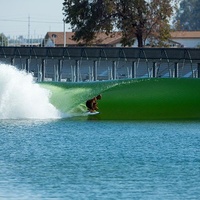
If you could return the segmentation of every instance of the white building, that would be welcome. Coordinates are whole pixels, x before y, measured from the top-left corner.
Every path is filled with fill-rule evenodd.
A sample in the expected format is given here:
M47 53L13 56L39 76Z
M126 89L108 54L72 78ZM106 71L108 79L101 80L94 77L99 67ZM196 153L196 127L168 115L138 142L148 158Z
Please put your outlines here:
M195 48L200 47L200 31L173 31L175 32L171 32L171 40L175 41L176 42L181 44L183 46L181 47L191 48Z

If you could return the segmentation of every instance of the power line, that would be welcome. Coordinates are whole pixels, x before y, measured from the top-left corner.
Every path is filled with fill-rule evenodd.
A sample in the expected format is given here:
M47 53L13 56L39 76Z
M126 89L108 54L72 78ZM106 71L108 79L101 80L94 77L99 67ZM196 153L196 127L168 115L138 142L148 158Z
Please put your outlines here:
M34 23L47 23L45 24L53 23L58 24L58 23L62 24L64 22L54 21L42 21L32 20L29 22ZM27 20L22 20L8 19L0 19L0 21L4 21L7 22L5 21L10 22L22 22L25 23L23 22L27 23Z

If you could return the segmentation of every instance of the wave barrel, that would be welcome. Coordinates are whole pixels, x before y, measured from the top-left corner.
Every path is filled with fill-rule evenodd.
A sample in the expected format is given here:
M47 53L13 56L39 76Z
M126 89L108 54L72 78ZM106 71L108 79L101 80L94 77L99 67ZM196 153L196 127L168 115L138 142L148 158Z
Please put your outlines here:
M98 103L99 110L100 114L95 116L97 119L106 120L160 120L189 119L200 119L200 79L168 78L153 78L149 79L145 79L137 79L119 80L95 82L77 83L42 83L43 87L50 89L52 93L51 101L54 106L63 112L70 112L76 114L80 114L86 111L85 101L90 98L101 93L103 98Z

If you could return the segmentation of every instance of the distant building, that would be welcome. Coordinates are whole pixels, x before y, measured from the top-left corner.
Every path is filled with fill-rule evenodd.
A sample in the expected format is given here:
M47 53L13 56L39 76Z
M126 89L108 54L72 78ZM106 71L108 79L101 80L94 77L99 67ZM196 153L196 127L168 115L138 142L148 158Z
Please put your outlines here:
M120 44L121 37L121 33L117 32L109 35L104 34L106 33L101 33L97 34L97 38L92 41L92 45L90 46L109 46L116 47L117 44ZM64 32L47 32L47 34L46 34L43 42L43 46L48 47L63 47L64 45ZM73 32L65 32L66 36L65 40L66 42L66 46L78 46L83 45L81 42L77 43L76 41L72 40L72 38L74 34Z
M182 47L193 48L200 47L200 31L173 31L175 32L171 32L171 38L166 42L167 46L172 47ZM101 46L116 47L120 47L122 46L120 42L122 36L121 32L116 32L108 35L104 33L98 33L96 37L92 42L90 46ZM46 34L43 42L43 46L48 47L63 47L64 45L64 33L62 32L47 32L47 34ZM84 44L80 42L78 43L72 39L74 34L73 32L66 32L65 35L66 39L65 37L66 46L77 46L84 45ZM133 45L133 47L137 47L137 42ZM148 40L148 38L146 43L148 44ZM147 45L147 48L151 46Z
M183 46L181 47L193 48L200 47L200 31L173 31L175 32L171 32L171 40L172 40L176 42L181 44Z

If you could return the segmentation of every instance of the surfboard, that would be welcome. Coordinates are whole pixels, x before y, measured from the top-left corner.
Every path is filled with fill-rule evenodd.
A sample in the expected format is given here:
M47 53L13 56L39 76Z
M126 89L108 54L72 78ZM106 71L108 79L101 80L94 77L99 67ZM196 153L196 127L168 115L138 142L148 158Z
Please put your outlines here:
M92 112L87 111L86 114L89 115L96 115L100 113L98 111Z

